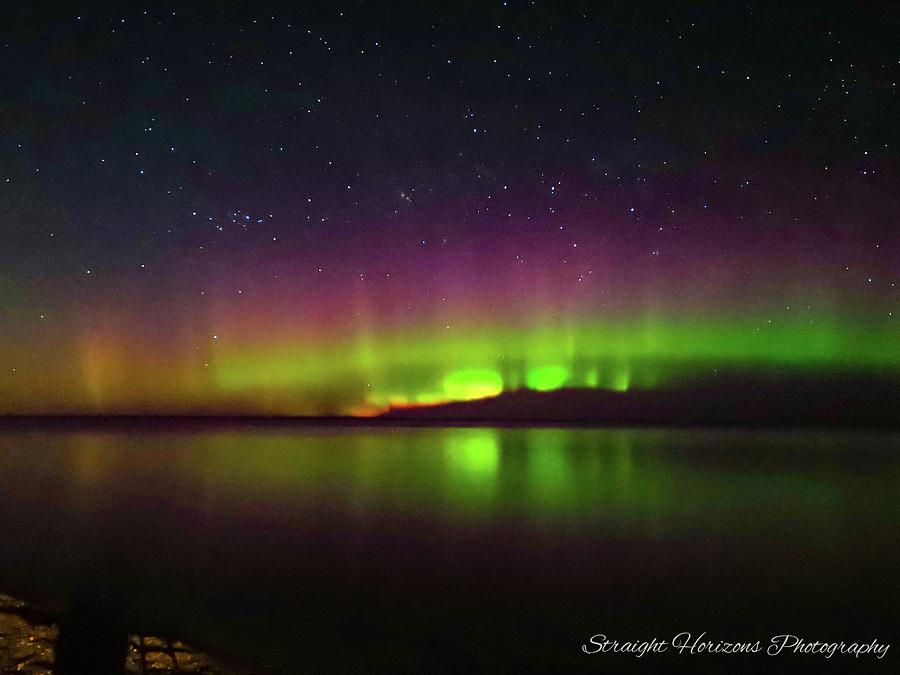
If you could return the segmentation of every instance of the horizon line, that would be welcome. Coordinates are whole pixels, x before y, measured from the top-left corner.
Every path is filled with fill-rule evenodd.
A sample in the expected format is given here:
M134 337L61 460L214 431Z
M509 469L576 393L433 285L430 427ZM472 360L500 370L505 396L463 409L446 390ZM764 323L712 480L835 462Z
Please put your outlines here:
M364 427L488 427L618 429L625 428L675 428L789 430L795 429L832 431L855 430L900 430L900 422L863 422L849 421L827 424L815 419L774 422L695 420L673 421L595 419L514 418L454 417L414 417L381 415L373 416L331 415L285 415L194 413L175 414L139 413L44 413L38 414L0 414L0 429L13 427L38 429L41 425L66 426L136 425L141 426L169 423L190 426L245 426Z

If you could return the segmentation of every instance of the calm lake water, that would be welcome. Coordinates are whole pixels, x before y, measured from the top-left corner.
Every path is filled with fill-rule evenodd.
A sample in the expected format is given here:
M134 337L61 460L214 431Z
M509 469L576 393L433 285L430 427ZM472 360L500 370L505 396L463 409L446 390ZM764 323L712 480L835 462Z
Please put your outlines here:
M864 665L894 673L899 656L900 436L887 434L735 431L356 427L104 432L3 432L0 436L0 592L57 606L72 640L96 650L97 664L129 634L168 635L262 672L451 672L544 670L734 672L737 668L851 671ZM760 642L766 648L772 635L788 633L810 640L893 643L885 658L788 654L738 656L585 654L581 648L597 633L619 640L667 640L684 631L716 641Z

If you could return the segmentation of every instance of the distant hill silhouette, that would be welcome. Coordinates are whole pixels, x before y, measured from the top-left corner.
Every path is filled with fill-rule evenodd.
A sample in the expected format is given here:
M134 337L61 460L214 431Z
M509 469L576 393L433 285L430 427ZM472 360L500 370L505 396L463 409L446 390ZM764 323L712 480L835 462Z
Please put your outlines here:
M847 375L804 376L730 374L671 388L657 389L635 389L627 392L573 388L544 392L522 389L484 399L427 406L393 408L376 417L233 414L190 413L180 414L135 413L100 414L0 415L0 429L53 429L64 430L105 428L126 429L190 429L217 426L231 427L299 425L307 426L433 426L474 423L480 425L502 424L527 425L668 425L865 427L900 430L900 373L876 377Z
M621 392L593 389L564 389L548 392L521 390L506 392L492 398L427 406L390 409L381 418L398 420L473 421L480 422L614 424L688 424L778 426L853 426L900 427L900 382L896 379L881 379L835 376L741 379L725 381L708 380L677 388Z

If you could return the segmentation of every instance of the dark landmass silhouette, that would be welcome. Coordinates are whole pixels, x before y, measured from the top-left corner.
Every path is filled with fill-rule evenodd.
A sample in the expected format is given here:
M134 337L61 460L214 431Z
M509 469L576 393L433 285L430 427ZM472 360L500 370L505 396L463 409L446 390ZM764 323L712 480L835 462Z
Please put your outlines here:
M797 426L846 427L900 427L900 382L896 379L877 379L835 376L784 379L744 378L738 381L704 381L676 388L617 391L573 388L544 392L523 389L504 393L492 398L430 406L395 408L383 414L382 418L394 420L473 421L482 422L640 425Z
M708 379L672 388L631 390L624 392L599 389L568 388L545 392L524 389L506 392L490 398L432 405L393 408L376 417L264 415L199 411L182 414L131 412L103 414L0 415L0 430L70 430L99 428L165 430L187 430L214 427L263 427L296 426L314 427L535 426L707 426L855 428L900 429L900 377L892 373L885 377L830 375L796 377L747 375Z

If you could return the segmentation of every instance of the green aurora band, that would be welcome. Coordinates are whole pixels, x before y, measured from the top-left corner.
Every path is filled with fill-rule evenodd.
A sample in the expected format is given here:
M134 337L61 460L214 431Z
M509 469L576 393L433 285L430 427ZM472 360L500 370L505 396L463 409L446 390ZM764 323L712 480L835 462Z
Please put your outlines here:
M776 370L817 374L844 372L890 375L900 372L900 330L882 323L859 321L849 323L807 316L772 321L762 318L722 320L644 316L639 319L614 322L589 321L525 329L503 326L458 328L444 332L413 330L391 334L364 334L352 340L312 348L289 341L231 349L223 344L211 363L216 387L229 394L290 392L301 407L316 394L326 404L313 412L351 412L364 404L375 410L394 405L420 405L476 399L523 388L547 392L565 387L594 388L622 391L677 386L718 369L760 371Z

